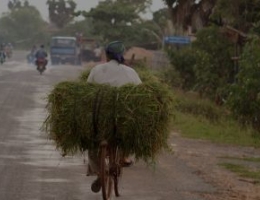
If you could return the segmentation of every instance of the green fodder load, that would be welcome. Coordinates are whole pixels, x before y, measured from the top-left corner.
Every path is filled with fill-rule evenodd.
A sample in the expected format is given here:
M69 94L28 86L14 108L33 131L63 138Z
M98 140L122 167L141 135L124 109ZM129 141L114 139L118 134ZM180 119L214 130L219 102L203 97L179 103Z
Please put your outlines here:
M168 148L169 127L172 116L173 97L169 89L164 85L158 82L149 82L138 85L127 85L117 88L106 85L91 84L81 81L77 82L63 82L58 84L49 95L47 108L49 115L45 122L45 127L50 138L54 140L58 148L65 154L73 154L98 148L99 142L105 139L110 143L117 142L124 154L134 154L137 159L142 159L146 161L152 159L162 150Z
M81 74L79 78L79 80L83 81L87 81L89 75L91 70L89 69L85 70L81 73Z

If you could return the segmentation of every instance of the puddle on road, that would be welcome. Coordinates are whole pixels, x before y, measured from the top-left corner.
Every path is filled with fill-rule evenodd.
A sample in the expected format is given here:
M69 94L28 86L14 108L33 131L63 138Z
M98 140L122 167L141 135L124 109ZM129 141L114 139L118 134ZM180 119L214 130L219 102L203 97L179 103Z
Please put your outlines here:
M5 71L12 72L16 72L27 71L31 69L32 69L33 66L28 65L27 63L14 61L10 61L6 62L3 66L4 66L3 70Z
M71 182L66 179L49 179L45 178L47 179L37 179L32 182L39 182L54 183L67 183Z
M11 83L12 77L3 79L8 87L13 86L10 84L19 84L23 85L21 93L24 92L30 102L25 102L26 106L20 113L10 116L15 123L13 126L12 133L5 138L5 141L0 141L0 147L4 147L0 155L0 164L1 168L7 169L11 174L14 169L15 173L19 172L19 177L16 179L24 184L21 187L34 189L27 196L27 188L23 191L19 189L17 193L21 196L26 196L26 198L18 198L16 199L36 200L39 192L49 191L38 199L64 199L65 193L70 195L68 199L82 199L82 193L86 194L86 187L81 191L81 184L86 184L85 167L83 161L83 157L78 156L72 157L68 156L64 158L57 149L53 141L48 140L47 135L40 130L47 115L45 107L47 94L54 87L50 84L71 75L72 67L68 67L69 71L64 72L62 68L49 68L42 77L32 66L23 64L19 66L6 66L2 69L5 74L13 75L19 82ZM21 74L21 79L20 74L13 74L12 72L22 72L27 70L30 76L34 76L31 80L20 81L25 74ZM68 182L73 188L72 193L76 190L76 194L71 194L67 189ZM35 75L32 73L29 70L35 70ZM46 76L49 72L53 76ZM22 106L23 101L18 105ZM62 70L63 74L57 70ZM58 186L53 189L53 185ZM35 199L31 197L35 195ZM8 166L11 166L10 171ZM11 103L18 102L18 100Z
M11 155L0 155L0 159L15 159L13 160L17 159L17 156Z
M14 156L10 155L1 155L0 158L13 159L18 157L22 158L20 164L34 166L39 167L46 167L55 169L60 168L77 167L83 165L83 158L77 157L62 157L56 148L54 143L47 138L47 134L41 131L42 125L47 115L45 108L46 103L45 99L46 95L50 89L50 86L46 85L41 85L37 91L33 96L33 102L32 109L28 110L15 118L19 123L18 129L16 135L12 136L5 142L0 144L4 146L13 147L17 148L22 147L26 150L18 153L20 154ZM53 181L57 179L47 180L46 182ZM61 180L57 180L58 183Z

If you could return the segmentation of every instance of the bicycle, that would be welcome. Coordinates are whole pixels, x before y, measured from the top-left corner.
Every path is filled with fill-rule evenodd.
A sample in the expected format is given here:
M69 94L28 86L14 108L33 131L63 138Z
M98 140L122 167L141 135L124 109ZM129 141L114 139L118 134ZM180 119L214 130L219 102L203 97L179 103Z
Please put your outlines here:
M103 200L109 200L112 194L112 188L114 188L114 192L116 197L120 197L118 186L119 178L122 174L122 165L121 160L122 162L123 155L120 150L118 144L120 141L116 138L117 128L117 122L116 117L114 117L113 122L114 123L113 132L115 136L114 140L110 140L109 142L106 140L99 142L99 149L98 153L99 159L99 176L100 180ZM102 103L104 92L99 90L96 96L93 106L93 123L94 133L96 137L98 134L98 123L99 119L100 107ZM116 116L116 107L114 103L113 113L113 117ZM114 98L116 103L119 94L115 93Z
M102 141L100 144L100 175L101 187L103 200L109 200L112 194L112 189L114 185L114 188L115 196L118 197L120 196L118 187L119 177L121 176L122 172L122 167L121 162L122 158L119 149L117 145L109 145L106 141Z

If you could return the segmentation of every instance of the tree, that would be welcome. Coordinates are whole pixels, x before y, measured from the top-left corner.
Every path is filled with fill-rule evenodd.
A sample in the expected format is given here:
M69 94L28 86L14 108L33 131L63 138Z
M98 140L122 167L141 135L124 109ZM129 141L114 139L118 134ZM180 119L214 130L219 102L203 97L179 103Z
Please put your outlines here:
M14 42L19 44L30 45L39 41L40 42L44 42L41 40L44 40L46 33L44 32L45 30L45 23L41 17L41 16L39 12L35 7L31 6L27 7L22 7L19 9L12 10L12 11L7 13L1 18L0 19L0 36L4 38L6 40L4 41L9 41Z
M72 0L47 0L47 3L49 11L49 17L51 22L55 24L58 28L62 28L66 26L68 24L74 19L75 15L74 15L76 7L76 3Z
M237 82L233 86L228 100L228 104L230 107L234 115L238 120L244 124L248 125L252 125L256 130L260 131L260 78L259 80L260 72L259 68L260 62L260 45L259 47L260 39L257 37L252 37L248 42L245 47L242 56L241 54L240 66L240 70L237 76Z
M26 0L24 2L24 7L29 7L30 5L28 1Z
M226 98L228 92L226 91L233 82L234 78L234 68L232 60L231 60L233 44L221 33L220 28L216 27L209 27L198 31L196 35L197 37L196 41L192 43L191 47L185 48L178 51L170 51L169 54L171 63L174 70L178 72L181 80L181 84L182 89L189 90L193 90L198 91L200 95L214 100L219 103L223 103L217 101L220 99Z
M195 0L163 0L167 6L168 8L170 17L174 27L175 27L177 32L180 33L184 32L189 26L193 27L194 31L208 25L210 18L210 16L217 0L200 0L199 2ZM199 25L198 23L199 20Z
M71 35L75 35L75 33L82 33L84 36L89 37L94 37L92 34L92 24L90 20L88 19L83 19L85 20L76 21L67 25L62 29L61 29L55 34L61 35L62 37L62 35L66 36Z
M20 0L9 0L8 5L9 10L11 10L18 9L22 7L22 4Z
M169 33L170 32L169 28L170 29L168 25L168 21L170 20L169 17L167 10L167 8L163 8L153 13L153 18L152 20L160 30L160 34L162 38L163 37Z
M260 1L258 0L228 0L230 1L222 0L218 0L215 7L214 11L211 17L214 20L221 20L224 24L232 26L237 29L241 31L247 32L252 28L254 23L257 23L260 19L260 14L259 16L260 8Z
M140 18L140 13L145 11L146 5L148 5L152 2L149 0L117 0L115 1L109 0L100 2L96 8L92 8L89 12L82 12L83 16L87 18L92 20L93 24L93 34L101 36L104 42L107 42L112 40L116 40L120 39L129 44L135 44L133 43L143 42L145 37L145 41L150 42L151 37L156 41L155 37L152 33L146 30L151 28L151 23L145 22Z

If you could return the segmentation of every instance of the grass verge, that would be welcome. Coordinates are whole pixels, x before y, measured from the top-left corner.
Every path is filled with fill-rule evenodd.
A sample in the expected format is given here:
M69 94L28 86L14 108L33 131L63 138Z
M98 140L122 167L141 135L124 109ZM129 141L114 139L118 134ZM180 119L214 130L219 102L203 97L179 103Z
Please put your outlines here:
M174 128L177 132L181 133L182 136L197 139L205 139L209 140L213 142L220 143L235 145L244 146L249 146L260 147L260 137L258 132L258 134L250 128L242 128L235 120L229 119L223 119L216 123L213 123L204 117L200 116L196 116L192 114L184 113L177 111L175 113Z
M221 166L232 172L233 172L239 175L240 177L247 178L254 180L255 183L260 184L260 170L256 171L253 171L246 167L242 165L233 164L229 163L220 163L222 164L218 164Z
M227 156L223 156L218 158L233 160L238 160L242 161L253 162L257 163L260 162L260 157L240 157L242 158L238 157L233 157Z

